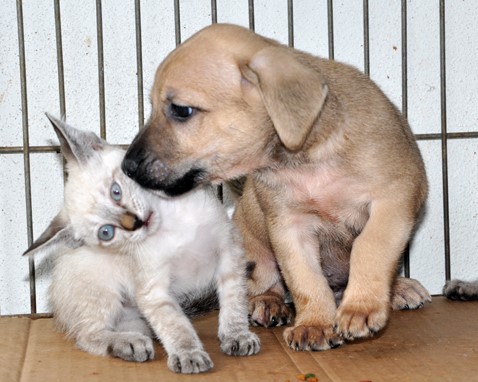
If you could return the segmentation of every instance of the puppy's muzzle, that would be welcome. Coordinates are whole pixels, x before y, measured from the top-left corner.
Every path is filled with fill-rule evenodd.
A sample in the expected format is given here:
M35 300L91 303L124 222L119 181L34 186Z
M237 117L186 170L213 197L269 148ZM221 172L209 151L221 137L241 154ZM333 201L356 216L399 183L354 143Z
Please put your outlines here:
M199 169L191 168L184 173L179 175L162 161L154 155L153 151L144 149L143 146L133 141L124 158L122 164L122 170L126 175L134 180L143 187L154 190L163 191L166 195L173 196L179 195L187 192L199 185L204 178L205 172Z

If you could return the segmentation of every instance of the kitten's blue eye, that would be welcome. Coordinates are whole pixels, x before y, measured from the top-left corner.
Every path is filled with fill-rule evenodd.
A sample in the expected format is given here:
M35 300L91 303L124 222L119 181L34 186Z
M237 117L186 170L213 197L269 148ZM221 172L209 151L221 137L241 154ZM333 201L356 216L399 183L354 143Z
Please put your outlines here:
M108 241L112 240L115 234L115 228L114 226L110 224L106 224L106 225L101 226L98 232L98 236L99 240L104 241Z
M113 200L114 200L117 202L119 202L121 200L122 196L122 191L120 186L115 182L114 182L111 187L110 190L110 194Z

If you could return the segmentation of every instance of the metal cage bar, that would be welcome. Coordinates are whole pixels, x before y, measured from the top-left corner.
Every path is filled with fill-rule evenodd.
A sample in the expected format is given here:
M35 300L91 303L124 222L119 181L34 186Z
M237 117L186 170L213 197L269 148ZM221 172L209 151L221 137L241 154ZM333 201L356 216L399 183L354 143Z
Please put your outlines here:
M26 60L25 49L24 28L23 5L21 0L17 0L17 20L18 32L19 54L20 77L21 85L22 124L23 140L23 147L22 149L24 164L25 196L27 227L27 231L28 245L30 246L33 242L32 203L30 160L29 134L28 115L27 83L26 74ZM29 263L29 276L30 298L30 309L32 315L37 313L36 291L35 268L35 262L31 255L28 259Z
M288 0L287 4L288 6L288 43L289 47L294 47L294 23L293 4L293 0Z
M57 60L58 79L59 93L60 113L62 117L66 117L66 106L65 87L64 74L63 51L62 36L61 23L61 19L60 0L55 0L54 3L55 25L56 40Z
M364 72L368 77L370 74L370 48L369 41L370 43L369 30L370 32L369 25L369 4L368 0L363 0L363 24L364 58Z
M144 96L143 73L142 46L142 39L141 16L141 9L140 0L135 0L135 22L136 44L136 52L137 74L137 81L138 103L138 124L140 131L144 126Z
M440 0L439 10L440 26L440 80L441 108L441 135L442 157L442 176L443 196L444 230L444 245L445 267L445 274L446 280L449 280L451 275L451 262L450 233L449 216L448 173L448 159L447 136L447 122L446 117L447 113L446 94L446 62L445 29L445 0Z
M181 39L180 20L180 7L179 0L175 0L174 2L174 6L175 26L175 36L176 46L180 44L181 44Z
M327 0L327 6L328 28L328 50L329 58L330 60L334 60L334 33L333 12L333 0Z
M103 35L103 27L102 8L102 4L101 0L96 0L96 15L97 37L98 66L98 75L99 97L100 128L100 134L101 138L106 139L106 131L105 92L104 69L104 58Z
M248 0L249 21L249 30L250 28L253 32L255 30L255 26L254 7L254 0Z
M407 0L402 0L401 7L401 50L402 88L402 113L405 118L408 118L408 62L407 60L408 56L407 47L408 49L407 38ZM410 260L409 245L407 245L403 255L403 270L405 277L410 277Z

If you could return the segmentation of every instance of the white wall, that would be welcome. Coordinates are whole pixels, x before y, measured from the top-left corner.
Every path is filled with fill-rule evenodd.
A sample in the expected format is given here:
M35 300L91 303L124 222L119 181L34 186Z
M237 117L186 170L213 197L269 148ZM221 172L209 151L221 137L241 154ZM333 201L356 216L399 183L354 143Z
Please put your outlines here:
M138 118L134 0L104 0L102 4L104 41L107 139L114 143L128 144L138 130ZM100 123L95 1L63 0L61 4L61 12L67 119L73 125L98 132ZM29 313L28 261L20 255L28 246L27 239L23 158L21 154L0 154L0 314ZM53 1L27 0L23 2L30 146L49 145L54 141L54 134L43 113L60 114ZM447 0L446 8L447 125L450 132L478 131L478 94L478 2L474 0ZM420 134L440 132L439 1L408 0L408 114L413 131ZM478 139L460 139L448 141L450 222L452 277L478 278ZM430 193L424 218L412 242L410 258L412 276L418 278L435 294L440 293L445 279L444 258L441 146L440 140L419 142L428 170ZM402 104L401 76L401 0L370 0L370 75L400 108ZM19 58L16 5L15 0L0 0L0 146L21 146L23 141ZM175 45L175 33L173 1L141 0L145 105L145 117L149 114L148 94L156 66ZM31 156L33 224L34 238L38 236L58 210L62 197L62 166L58 154L35 153ZM334 5L334 41L335 59L347 62L364 69L362 0L336 1ZM294 47L328 57L327 0L295 0L294 5ZM288 43L287 1L255 0L255 31ZM182 40L211 22L211 2L207 0L180 0ZM249 25L248 0L217 0L217 21ZM38 311L47 311L45 295L48 280L38 280Z

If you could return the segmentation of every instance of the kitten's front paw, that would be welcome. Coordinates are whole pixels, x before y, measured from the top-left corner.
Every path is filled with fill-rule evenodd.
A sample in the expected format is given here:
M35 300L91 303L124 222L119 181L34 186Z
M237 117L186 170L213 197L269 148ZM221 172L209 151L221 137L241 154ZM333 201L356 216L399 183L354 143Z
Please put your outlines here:
M208 371L213 367L213 363L208 355L205 351L197 349L192 350L184 350L177 353L173 353L169 355L167 364L168 364L169 369L177 373L190 374L195 374Z
M469 301L470 300L478 300L478 280L473 282L468 282L454 279L447 282L443 289L443 293L448 299L455 300Z
M154 348L152 339L139 333L118 333L118 336L114 338L108 349L108 353L113 356L129 361L143 362L154 358Z
M247 331L235 336L225 336L221 341L221 350L226 354L236 356L246 356L253 355L259 352L260 348L260 341L257 335L251 332Z

